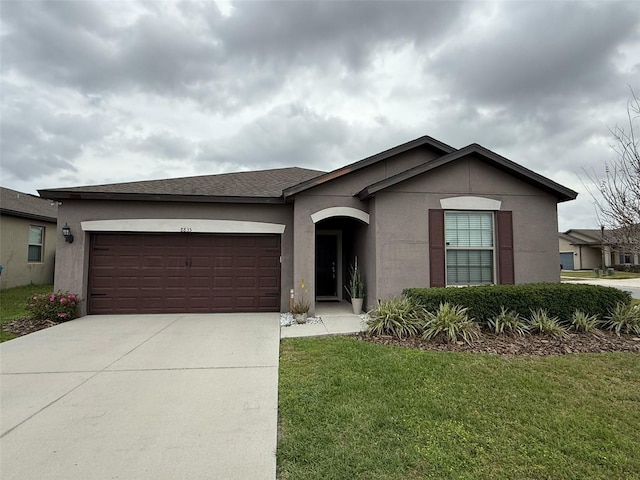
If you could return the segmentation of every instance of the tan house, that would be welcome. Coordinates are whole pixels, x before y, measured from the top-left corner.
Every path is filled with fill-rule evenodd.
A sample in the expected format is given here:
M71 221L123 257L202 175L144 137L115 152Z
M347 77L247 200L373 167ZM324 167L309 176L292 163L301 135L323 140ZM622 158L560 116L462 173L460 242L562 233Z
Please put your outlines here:
M640 264L640 255L626 252L617 247L611 240L615 238L615 231L604 230L604 239L601 229L571 229L564 232L558 232L561 269L567 270L580 270L601 268L603 259L606 267Z
M28 194L5 188L0 186L0 264L2 268L0 276L0 289L32 284L53 284L56 238L56 225L57 207L56 203Z
M557 239L557 203L574 199L577 193L476 144L457 149L425 136L328 173L298 168L290 168L116 184L41 190L40 195L61 201L59 222L68 224L76 241L67 245L59 235L55 280L56 288L82 294L87 313L288 311L290 288L316 302L344 300L349 265L357 258L365 281L366 304L399 295L404 287L545 282L559 282Z

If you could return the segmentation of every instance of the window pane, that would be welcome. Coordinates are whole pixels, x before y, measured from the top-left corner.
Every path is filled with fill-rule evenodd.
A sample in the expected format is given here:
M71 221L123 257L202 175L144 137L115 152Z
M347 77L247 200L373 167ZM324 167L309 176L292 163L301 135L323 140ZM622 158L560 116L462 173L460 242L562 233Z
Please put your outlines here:
M457 247L493 247L493 218L491 213L479 212L447 212L445 216L445 241L448 246Z
M41 227L34 226L30 226L29 229L29 244L32 245L40 245L42 244L43 228Z
M447 250L447 284L474 284L493 283L493 252L490 250Z
M28 261L31 262L41 262L42 260L41 254L42 250L42 247L38 245L29 245L28 250Z

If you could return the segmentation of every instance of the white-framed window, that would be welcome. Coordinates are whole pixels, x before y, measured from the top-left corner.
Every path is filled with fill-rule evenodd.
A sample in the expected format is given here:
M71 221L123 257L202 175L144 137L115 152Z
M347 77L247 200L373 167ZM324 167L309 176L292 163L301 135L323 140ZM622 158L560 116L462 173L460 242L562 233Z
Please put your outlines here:
M44 241L45 227L39 226L29 225L28 244L28 262L32 262L35 263L43 261L43 255Z
M446 285L467 285L490 284L495 283L495 257L494 220L492 212L465 211L446 211L445 216L446 276Z

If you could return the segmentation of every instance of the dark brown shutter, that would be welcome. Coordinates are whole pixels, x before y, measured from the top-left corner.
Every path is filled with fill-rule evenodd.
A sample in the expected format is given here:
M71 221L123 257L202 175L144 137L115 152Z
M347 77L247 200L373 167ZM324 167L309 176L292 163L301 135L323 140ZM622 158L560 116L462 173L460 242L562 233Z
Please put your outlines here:
M443 287L446 285L445 276L445 252L444 229L444 210L438 209L429 209L429 249L430 271L430 287Z
M513 236L512 211L498 211L496 216L497 220L498 256L498 284L514 284L514 259Z

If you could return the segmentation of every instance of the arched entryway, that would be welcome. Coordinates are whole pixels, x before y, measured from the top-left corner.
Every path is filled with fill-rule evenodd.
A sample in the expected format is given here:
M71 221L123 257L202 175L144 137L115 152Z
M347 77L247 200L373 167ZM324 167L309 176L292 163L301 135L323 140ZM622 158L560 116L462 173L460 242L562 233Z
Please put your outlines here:
M347 283L349 278L349 268L354 262L357 256L360 269L363 273L366 281L366 273L363 267L367 264L368 258L367 223L359 219L343 216L336 216L323 219L315 222L315 302L324 302L348 300L348 295L344 287Z

